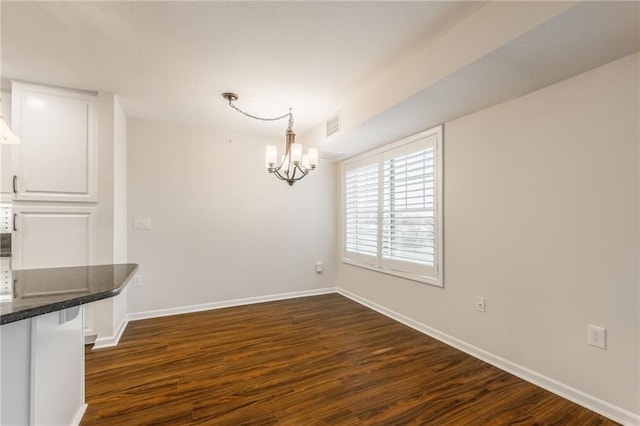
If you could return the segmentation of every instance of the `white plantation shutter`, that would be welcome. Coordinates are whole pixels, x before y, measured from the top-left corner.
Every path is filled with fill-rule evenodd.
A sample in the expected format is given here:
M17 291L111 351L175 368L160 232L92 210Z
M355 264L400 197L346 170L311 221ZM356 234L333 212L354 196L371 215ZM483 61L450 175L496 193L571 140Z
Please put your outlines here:
M435 137L422 140L388 152L383 155L382 240L382 267L420 274L425 273L432 273L435 266L436 245Z
M362 261L375 263L378 253L378 165L376 161L375 163L362 166L346 171L345 176L345 250ZM367 260L367 256L372 257Z
M343 164L344 176L344 261L368 267L380 271L442 286L442 241L441 168L442 156L441 151L442 127L437 127L389 145Z

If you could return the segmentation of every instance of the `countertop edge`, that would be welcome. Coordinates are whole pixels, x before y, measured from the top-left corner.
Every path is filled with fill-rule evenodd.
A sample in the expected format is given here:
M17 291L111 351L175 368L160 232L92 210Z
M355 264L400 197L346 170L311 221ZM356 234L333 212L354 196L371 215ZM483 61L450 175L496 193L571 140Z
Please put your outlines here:
M3 325L65 309L113 297L119 295L132 278L139 267L137 264L130 264L135 266L118 287L106 291L74 297L61 301L49 303L49 304L13 313L3 314L0 318L0 325Z

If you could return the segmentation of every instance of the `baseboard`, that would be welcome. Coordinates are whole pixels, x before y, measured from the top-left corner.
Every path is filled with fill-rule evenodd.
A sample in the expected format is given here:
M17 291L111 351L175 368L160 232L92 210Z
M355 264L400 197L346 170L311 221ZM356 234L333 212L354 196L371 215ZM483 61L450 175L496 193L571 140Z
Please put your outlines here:
M304 297L333 293L337 293L337 288L333 287L329 288L325 288L295 292L283 293L270 295L230 300L194 305L133 313L127 314L127 320L132 321L175 315L232 307L253 304Z
M337 288L338 293L350 299L429 336L509 373L600 414L624 425L631 426L640 426L640 416L576 389L515 363L474 346L426 325L341 288Z
M121 321L117 331L114 336L102 337L96 338L93 345L92 350L105 348L117 346L118 343L128 324L129 320L128 315L125 315Z
M88 406L85 402L78 410L72 421L71 425L74 426L79 426L82 420L84 413L85 413Z

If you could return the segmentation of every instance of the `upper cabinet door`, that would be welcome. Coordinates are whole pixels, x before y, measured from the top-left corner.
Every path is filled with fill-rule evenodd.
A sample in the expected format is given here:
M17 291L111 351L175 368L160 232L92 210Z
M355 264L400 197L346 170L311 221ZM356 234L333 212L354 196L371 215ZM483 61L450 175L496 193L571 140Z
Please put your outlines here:
M13 82L12 88L12 130L22 139L22 144L12 147L14 200L49 201L97 202L97 152L96 97L86 93L31 84Z

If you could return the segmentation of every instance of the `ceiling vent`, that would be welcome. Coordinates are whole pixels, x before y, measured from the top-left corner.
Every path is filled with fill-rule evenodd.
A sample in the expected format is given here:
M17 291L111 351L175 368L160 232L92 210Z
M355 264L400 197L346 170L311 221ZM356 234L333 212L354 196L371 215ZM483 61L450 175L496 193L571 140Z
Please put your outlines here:
M333 117L329 118L326 122L326 137L328 137L340 131L340 114L338 114Z

